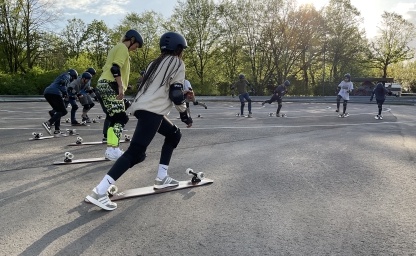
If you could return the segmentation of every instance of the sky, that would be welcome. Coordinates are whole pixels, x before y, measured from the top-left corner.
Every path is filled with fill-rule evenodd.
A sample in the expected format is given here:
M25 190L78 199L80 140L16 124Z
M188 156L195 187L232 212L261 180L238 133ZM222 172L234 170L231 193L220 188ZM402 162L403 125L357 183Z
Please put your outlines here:
M62 17L65 25L67 19L77 18L81 19L85 22L90 23L93 19L102 20L111 28L120 21L127 13L132 12L140 13L144 11L155 11L162 14L167 18L173 13L174 6L178 4L176 0L85 0L54 0L56 7L61 8L63 13ZM363 27L366 31L367 38L373 38L377 33L377 26L381 20L381 16L384 11L400 13L406 19L416 25L416 0L351 0L352 5L356 7L360 12L364 20ZM328 4L329 0L297 0L298 4L310 3L314 4L318 9Z

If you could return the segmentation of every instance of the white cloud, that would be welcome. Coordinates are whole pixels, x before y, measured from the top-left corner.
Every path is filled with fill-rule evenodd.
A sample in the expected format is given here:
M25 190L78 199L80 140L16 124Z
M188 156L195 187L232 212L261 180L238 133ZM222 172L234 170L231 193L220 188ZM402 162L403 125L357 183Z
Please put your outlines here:
M129 12L127 7L131 1L128 0L55 0L54 3L55 7L62 11L65 15L73 13L77 13L82 15L86 15L91 14L102 16L114 15L123 14ZM42 0L47 1L49 0Z

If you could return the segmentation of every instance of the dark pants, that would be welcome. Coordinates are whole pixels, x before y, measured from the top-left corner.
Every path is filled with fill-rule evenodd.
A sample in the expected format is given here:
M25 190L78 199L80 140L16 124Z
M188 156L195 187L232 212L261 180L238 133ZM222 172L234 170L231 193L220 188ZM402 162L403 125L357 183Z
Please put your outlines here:
M76 116L75 118L76 112L76 111L78 108L78 106L75 99L69 99L68 101L64 100L65 108L67 108L70 103L71 105L71 121L72 123L76 121ZM49 112L52 114L56 114L54 113L57 111L53 110Z
M384 99L382 100L376 100L378 107L378 115L381 115L382 110L382 106L385 100Z
M158 133L166 137L161 151L160 162L158 163L165 165L169 165L172 154L180 139L180 130L168 120L166 116L160 115L142 110L135 111L135 117L138 119L135 131L132 137L129 147L117 161L109 171L107 174L115 180L122 176L122 174L134 165L143 161L146 156L145 153L149 144L150 144L157 132Z
M270 99L265 101L265 103L271 104L272 102L277 101L278 105L278 107L276 113L279 114L282 106L282 97L276 96L276 94L274 94Z
M48 120L50 124L54 124L55 126L55 130L60 130L60 123L61 117L66 115L67 111L62 96L54 94L45 94L44 96L55 112L53 116Z

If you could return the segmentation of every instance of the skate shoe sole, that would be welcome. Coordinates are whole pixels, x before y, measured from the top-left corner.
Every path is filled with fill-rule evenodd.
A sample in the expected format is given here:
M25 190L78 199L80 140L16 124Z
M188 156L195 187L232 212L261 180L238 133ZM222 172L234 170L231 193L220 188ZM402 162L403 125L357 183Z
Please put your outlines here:
M92 197L88 195L84 200L87 202L87 201L103 209L111 211L111 210L115 210L117 208L117 204L116 203L112 203L116 206L114 208L106 206L104 203L108 203L106 202L111 201L107 198L103 198L102 202L98 201L100 200L95 199Z
M42 124L43 128L47 131L45 132L49 132L47 133L52 136L53 135L52 132L45 123Z

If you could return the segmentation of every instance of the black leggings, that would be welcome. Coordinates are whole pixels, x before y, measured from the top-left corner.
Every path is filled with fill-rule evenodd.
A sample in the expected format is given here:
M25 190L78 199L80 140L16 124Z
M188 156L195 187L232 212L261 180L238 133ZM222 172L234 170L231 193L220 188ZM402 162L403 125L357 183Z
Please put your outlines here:
M128 169L141 162L145 159L146 155L145 153L149 144L150 144L157 132L158 133L166 137L162 149L159 164L169 165L172 154L180 140L181 134L178 128L168 120L166 116L160 115L142 110L135 111L135 117L138 119L136 128L131 141L129 147L108 172L109 176L116 180L124 174Z
M384 99L382 100L376 100L378 107L378 115L381 115L382 110L382 106L385 100Z
M68 113L66 109L64 101L62 97L62 96L54 94L45 94L44 96L55 112L55 114L48 120L50 124L54 124L55 126L55 130L60 130L60 123L61 117L66 115Z

